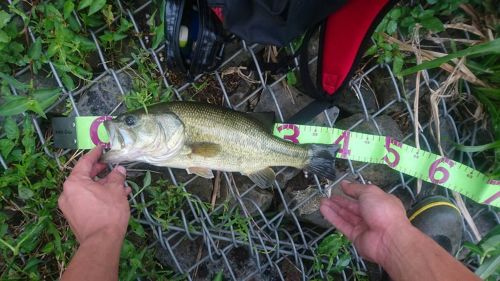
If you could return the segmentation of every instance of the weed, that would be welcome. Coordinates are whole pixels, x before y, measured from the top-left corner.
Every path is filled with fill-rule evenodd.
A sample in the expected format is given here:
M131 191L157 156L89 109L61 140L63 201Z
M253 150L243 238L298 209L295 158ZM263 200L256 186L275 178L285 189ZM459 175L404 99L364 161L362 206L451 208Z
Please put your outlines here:
M392 35L399 31L404 36L411 35L417 25L421 27L420 30L421 33L432 32L440 32L444 30L444 25L441 18L449 16L456 12L460 4L465 2L465 0L447 0L443 1L427 0L425 5L417 5L413 7L403 6L397 6L390 11L380 23L372 36L374 43L366 52L364 56L372 56L376 57L378 63L392 63L394 73L398 75L401 71L405 62L405 58L403 54L400 50L397 44L387 42L384 34Z
M324 275L323 280L336 280L339 274L350 266L353 272L354 280L367 280L367 277L360 271L356 269L356 265L352 262L352 258L349 249L351 243L345 236L338 232L336 232L324 237L315 250L315 259L313 263L313 268L316 273L322 272Z
M478 244L474 244L469 242L464 242L464 247L471 251L470 252L467 257L471 259L475 257L477 258L477 263L478 267L475 272L482 280L499 280L500 276L500 226L498 225L490 231Z
M99 36L99 38L105 47L112 50L114 46L114 43L119 42L128 36L127 31L131 30L129 29L134 25L121 16L120 18L120 23L117 29L113 28L113 25L109 25L110 30L106 30L103 35ZM114 18L114 17L111 12L106 12L107 17L106 18L110 17L110 20Z
M43 75L48 62L52 62L60 77L64 86L71 90L76 88L75 79L86 81L92 77L92 68L87 62L89 56L96 51L95 42L89 39L86 29L113 23L112 7L105 0L57 1L39 1L31 3L27 1L14 1L0 12L0 115L4 116L0 128L0 134L5 136L0 139L0 153L9 168L1 172L0 185L0 280L57 279L76 249L76 241L71 231L57 210L57 199L66 173L58 167L55 161L47 156L36 142L36 136L31 121L32 113L44 117L46 109L57 101L61 93L61 89L40 89L35 87L33 81L23 82L14 78L14 72L26 66L32 75ZM160 276L168 276L170 271L165 269L154 260L153 250L137 238L130 244L132 239L145 236L145 231L136 219L131 219L131 232L125 244L121 262L121 279L129 279L136 276L142 276L155 280ZM116 30L123 35L132 25L122 18ZM31 29L36 40L31 44L27 27ZM145 69L140 76L150 77ZM106 41L106 31L99 39ZM66 157L58 157L63 164ZM120 39L115 36L112 40L116 42ZM154 90L152 95L160 97ZM84 27L79 26L78 19ZM20 113L27 114L24 118Z
M25 66L29 63L30 59L25 50L25 46L20 42L23 37L22 29L23 27L16 19L15 15L4 10L0 10L0 51L2 55L0 57L0 73L10 73L21 67ZM37 59L39 55L37 51L40 44L38 42L31 52L31 59Z
M124 101L127 108L131 110L143 107L147 111L147 107L148 105L160 102L169 101L172 99L172 89L162 87L162 77L155 63L151 59L148 53L141 49L136 52L138 53L133 53L132 56L136 63L136 69L129 69L133 79L133 91L124 97Z
M12 118L7 118L4 124L3 130L6 134L6 138L0 140L0 152L11 168L3 172L0 181L0 226L0 253L4 262L0 264L0 279L4 280L21 279L39 279L43 277L57 280L59 270L53 266L68 263L68 254L74 250L75 238L66 236L68 230L60 226L57 210L57 198L64 175L54 161L41 152L35 141L35 133L30 118L26 117L19 129ZM60 160L65 161L63 156Z
M35 89L33 85L29 85L20 82L15 79L14 78L3 73L0 73L0 83L2 91L1 97L6 101L0 106L0 116L11 116L26 112L27 111L32 111L45 118L45 110L55 102L59 97L61 90L57 88L53 89ZM20 91L23 95L13 95L8 87L9 83L16 91Z
M493 149L493 157L487 156L488 159L492 158L490 168L485 172L490 176L494 178L500 176L500 148L497 141L500 137L500 113L498 110L498 105L500 101L500 92L498 89L500 86L500 58L498 55L500 52L500 40L498 37L499 30L494 26L485 21L484 26L479 25L477 29L484 31L479 31L471 36L478 36L480 40L465 40L468 38L451 38L450 41L451 48L455 51L436 58L430 59L414 66L401 71L401 65L396 66L396 61L394 61L393 68L398 68L394 70L400 77L420 71L440 67L450 72L456 68L460 70L462 80L458 88L465 88L463 80L468 80L471 91L488 112L491 119L492 130L496 141L486 144L476 146L456 145L457 149L467 152L486 152ZM438 13L447 15L456 12L457 7L464 1L443 1L443 3L432 3L428 10L433 12L424 13L433 16ZM498 12L490 7L491 3L487 1L475 3L476 12L484 16L485 19L492 18L498 18ZM458 59L466 58L461 66L457 63ZM481 33L490 34L489 39ZM400 7L390 12L397 11L404 8ZM430 29L432 26L421 24L425 27ZM455 42L467 42L459 45ZM412 9L411 15L415 14ZM415 26L418 22L410 26ZM380 28L385 27L381 24ZM397 15L405 13L401 12Z

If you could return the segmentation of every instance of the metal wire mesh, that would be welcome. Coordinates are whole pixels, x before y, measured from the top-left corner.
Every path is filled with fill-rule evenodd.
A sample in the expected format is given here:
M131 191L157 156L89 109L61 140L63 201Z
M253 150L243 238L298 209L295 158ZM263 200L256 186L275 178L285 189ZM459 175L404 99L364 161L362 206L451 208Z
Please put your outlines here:
M202 208L193 200L186 200L186 208L180 209L174 214L180 218L179 223L161 223L152 215L154 206L133 210L139 212L140 222L147 226L154 240L151 246L159 246L175 266L174 270L180 275L190 280L211 278L203 275L199 268L220 264L224 271L224 276L232 280L285 280L287 273L284 269L284 263L290 263L303 281L315 278L324 278L324 272L313 269L311 265L315 258L315 250L319 242L327 235L333 232L334 228L324 229L303 223L297 215L297 209L319 194L324 196L328 189L347 177L354 177L363 183L367 183L362 171L373 164L355 165L348 159L348 173L341 176L334 182L325 183L314 176L316 190L300 202L293 203L285 199L282 183L276 181L273 189L274 199L281 208L275 213L264 213L254 201L245 195L259 188L254 185L240 193L232 174L223 172L220 179L228 188L229 192L236 202L229 210L223 210L223 205L219 205L213 210ZM248 46L243 42L239 42L239 48L226 55L226 59L215 72L195 77L194 83L206 79L213 79L220 90L219 95L225 106L237 110L244 110L244 104L267 90L272 96L279 121L284 121L282 105L278 103L276 86L285 79L285 75L272 80L267 79L259 63L257 52L262 47L257 45ZM397 105L402 106L404 113L408 118L411 129L406 132L402 141L414 139L413 129L414 119L412 106L409 101L413 97L415 90L407 90L404 96L401 83L396 79L388 65L375 65L353 78L350 84L351 93L357 97L364 116L349 129L355 131L360 124L365 121L372 122L378 130L376 118ZM136 61L132 60L123 68L116 70L108 66L108 61L97 37L103 28L90 31L90 37L95 43L104 72L98 75L89 83L71 91L65 88L54 65L49 62L51 72L57 84L63 90L63 95L49 110L61 103L69 101L76 115L80 115L76 100L87 89L107 75L111 75L122 95L126 95L117 75L134 65ZM225 84L222 73L229 65L233 65L243 57L249 59L255 66L257 82L252 93L235 103L230 100L231 92ZM390 85L397 94L395 98L374 112L369 112L362 91L375 70L382 72L390 79ZM456 105L450 106L444 98L440 103L441 117L448 120L452 126L454 142L474 145L480 128L470 120L455 121ZM175 100L183 100L189 90L193 88L193 83L172 84L167 77L168 70L162 60L163 45L156 50L148 49L143 37L138 36L137 40L142 48L147 51L161 73L163 86L173 91ZM223 212L241 212L248 229L248 233L238 234L233 225L214 220L214 215ZM399 182L391 186L388 192L410 197L413 202L416 198L415 189L416 180L400 173ZM200 246L197 260L187 265L179 260L179 253L185 245L184 241L197 241ZM152 5L151 0L132 10L127 8L119 1L115 1L122 13L132 24L136 33L141 34L140 26L135 19L136 15ZM236 252L247 252L254 265L243 265L254 270L241 275L241 266L234 263L232 256ZM185 191L195 180L196 176L180 181L175 171L169 169L167 173L172 183ZM144 190L131 200L134 205L148 206L148 190ZM474 153L460 153L458 161L475 168ZM59 158L70 151L51 150L50 146L43 146L46 154L59 162ZM46 144L45 134L41 129L38 118L33 117L32 121L42 144ZM357 255L355 248L351 248L351 253L358 268L367 271L366 263ZM488 208L474 206L474 218L483 212L491 212L499 224L498 214ZM420 138L423 149L431 151L431 140L421 133ZM475 241L468 225L464 225L465 240ZM438 75L429 79L431 87L437 87L440 83ZM341 275L344 280L352 279L352 271L344 271ZM334 126L330 116L325 112L329 126ZM422 125L422 131L431 125L429 121ZM7 169L5 161L0 157L0 164ZM32 31L28 30L32 41L36 39ZM17 72L20 76L27 69ZM12 93L16 94L16 90L11 86ZM424 88L428 85L422 82L421 87ZM453 147L447 154L453 153ZM311 63L315 62L316 58L312 58ZM467 87L467 95L471 95ZM453 197L447 196L453 201Z

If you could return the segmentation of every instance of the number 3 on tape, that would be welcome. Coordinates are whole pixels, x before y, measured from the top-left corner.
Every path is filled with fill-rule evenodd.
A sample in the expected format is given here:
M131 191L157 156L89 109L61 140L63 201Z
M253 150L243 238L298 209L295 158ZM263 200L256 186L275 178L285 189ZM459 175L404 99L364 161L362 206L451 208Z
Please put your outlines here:
M278 132L282 132L283 130L290 129L292 130L292 134L290 135L284 135L283 138L294 143L299 143L298 136L300 135L300 131L297 125L293 124L284 124L282 125L281 125L277 128Z

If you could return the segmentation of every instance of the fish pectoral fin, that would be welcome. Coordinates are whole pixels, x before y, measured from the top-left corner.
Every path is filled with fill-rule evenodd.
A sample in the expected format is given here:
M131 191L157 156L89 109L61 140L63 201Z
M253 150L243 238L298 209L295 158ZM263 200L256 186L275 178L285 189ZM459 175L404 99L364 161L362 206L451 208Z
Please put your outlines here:
M260 187L263 188L267 188L273 185L276 176L275 173L272 168L268 167L261 170L244 174L247 176L256 184Z
M207 142L200 142L198 143L193 143L189 145L191 149L191 153L199 155L205 157L213 157L219 154L221 150L221 146L219 144Z
M211 169L199 167L191 167L186 169L188 174L195 174L201 177L205 178L210 179L214 177L214 175Z
M192 153L192 151L191 147L185 145L181 148L180 155L188 155Z

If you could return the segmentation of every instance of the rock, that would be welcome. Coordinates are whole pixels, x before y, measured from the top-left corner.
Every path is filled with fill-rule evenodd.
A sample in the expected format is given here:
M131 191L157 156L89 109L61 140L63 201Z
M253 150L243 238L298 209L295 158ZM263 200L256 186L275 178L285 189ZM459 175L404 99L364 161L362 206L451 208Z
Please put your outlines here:
M353 131L357 132L394 137L395 139L402 140L403 135L399 128L397 123L389 116L385 115L381 115L374 118L376 123L377 123L378 127L374 125L372 121L367 121L365 120L352 129ZM392 184L396 183L399 179L399 174L394 170L383 164L370 164L360 172L364 179L384 189L390 188ZM337 121L336 127L340 129L347 129L359 121L364 119L364 115L359 113L350 117ZM349 166L347 160L341 159L337 159L337 166L342 170L347 170ZM363 162L351 161L355 170L364 165Z
M291 262L292 258L294 257L290 257L288 258L284 258L280 265L281 272L284 278L284 280L289 281L298 281L302 280L302 274L296 265Z
M301 205L296 209L295 214L300 221L310 223L325 228L330 227L330 224L324 219L319 210L320 197L324 197L319 193L312 177L306 178L303 173L299 173L298 175L288 182L284 195L285 201L289 206L289 208L295 208L297 205ZM308 199L311 195L312 197Z
M398 98L396 89L388 71L383 67L379 67L373 71L370 75L371 81L371 85L375 91L377 99L379 103L379 107L381 108L385 106L389 103ZM404 103L400 102L394 103L386 109L385 113L389 114L397 112L406 111L406 107ZM415 75L411 75L406 77L405 78L405 89L415 89ZM400 87L401 91L400 94L402 99L406 99L406 97L402 87ZM423 96L425 93L425 87L421 87L420 96ZM413 96L409 101L412 105Z
M489 209L483 205L475 204L477 203L468 202L467 207L482 238L498 225L498 217L500 214L496 209Z
M249 214L254 215L258 213L259 208L263 213L269 209L273 200L273 195L270 191L261 189L257 187L250 189L254 184L248 177L234 173L232 174L235 183L238 190L239 196L241 196L243 204L244 204ZM229 194L228 198L230 208L237 204L239 204L237 200L229 190L226 180L222 179L221 182L221 190L225 190ZM234 195L238 196L237 194ZM251 203L254 202L255 204Z
M212 179L208 179L200 177L196 177L196 178L188 183L185 187L187 192L199 198L203 202L211 202L212 198L213 188L213 183ZM219 204L225 201L227 197L227 190L222 190L222 188L216 196L216 204ZM195 177L192 174L191 177Z
M376 96L372 89L366 85L362 84L359 91L354 91L350 88L346 88L339 92L335 93L334 98L335 104L341 109L343 113L353 114L358 113L362 113L366 110L363 107L363 102L365 106L368 113L372 113L376 112L379 108L379 104Z
M181 239L174 238L169 241L170 245L174 245L180 243L174 248L172 248L173 253L182 271L187 271L192 265L196 263L198 253L201 247L204 247L202 238L200 237L192 241L186 238L185 238L180 242L177 241ZM179 271L173 258L168 251L157 244L156 258L163 264L170 267L178 273Z
M374 281L382 281L387 280L387 277L385 277L385 272L378 264L370 262L371 261L365 260L364 261L365 265L367 269L366 273L367 277L367 280Z
M47 68L41 71L40 71L38 75L34 75L28 71L16 77L16 79L23 83L28 84L33 83L33 87L40 90L43 89L49 89L60 88L56 80L52 76L48 77L44 75L41 75L41 73L46 71L50 72L50 70L47 66ZM67 111L65 102L61 102L56 106L49 112L56 115L60 115ZM21 95L24 95L23 91L18 90L17 93Z
M374 118L380 130L380 133L377 128L372 121L367 121L365 120L353 128L353 131L370 134L382 135L387 136L391 136L399 140L403 138L403 134L401 132L398 125L390 116L386 115L380 115ZM336 126L340 129L347 129L356 123L360 120L364 119L364 115L358 113L346 118L337 121Z
M250 64L254 64L253 60L251 56L250 52L246 51L242 48L242 42L239 40L233 40L225 44L224 57L223 61L226 61L231 58L234 54L240 50L242 50L238 55L228 62L228 66L247 66ZM258 58L258 53L263 50L265 46L260 44L253 47L252 49ZM252 46L247 45L248 49Z
M318 192L318 189L312 177L306 179L303 174L299 174L287 184L287 187L284 193L285 199L291 209L299 205L300 205L295 212L295 214L300 221L310 223L323 228L327 228L332 227L330 223L324 219L319 209L320 205L320 199L326 196L337 195L344 195L340 188L340 182L332 186L329 190L324 190L328 195L324 195ZM353 175L348 175L343 179L355 182ZM343 178L345 173L337 172L339 178Z
M303 108L313 100L312 98L302 93L294 87L290 86L284 86L283 83L279 83L271 88L273 92L282 114L285 121ZM281 121L278 112L277 108L272 95L270 91L264 90L261 95L259 101L254 110L256 112L275 112L276 121Z
M392 194L400 199L405 209L405 210L409 210L411 208L413 201L413 199L409 191L406 189L402 187L399 187L392 192Z
M248 100L244 102L243 101L251 94L253 89L253 85L245 80L243 79L238 79L239 84L235 91L232 93L228 93L230 102L233 107L235 107L236 110L245 112L249 111L249 102Z
M31 82L31 78L33 78L33 87L36 89L46 89L57 88L59 87L56 80L52 77L48 77L40 73L37 75L31 76L34 75L30 72L28 71L16 77L17 80L23 83L30 84Z
M118 105L119 107L112 113L115 115L126 111L125 105L119 103L124 99L115 80L111 74L105 76L90 87L80 98L77 103L78 110L81 115L87 115L91 116L96 115L106 115L113 111ZM116 74L119 82L124 92L127 93L132 90L132 79L127 73L122 72Z
M320 33L319 30L316 32L311 36L308 48L309 61L318 56L319 46L319 37ZM309 72L311 79L311 81L316 82L317 76L317 65L318 60L316 60L309 64Z
M439 132L441 144L441 148L443 149L443 153L449 158L453 158L453 154L449 154L449 153L456 143L455 138L455 134L452 122L448 118L440 117L439 120L439 127L440 132ZM434 153L440 154L437 138L434 136L437 136L437 132L434 128L434 123L432 123L424 130L424 134L429 142L431 149ZM421 146L423 149L422 141Z
M335 124L340 112L339 108L335 106L334 106L317 115L314 119L306 123L309 125L330 127L330 121L332 125Z
M302 170L291 167L288 167L276 175L276 179L278 183L278 185L282 188L284 188L290 180L302 172ZM275 169L276 173L279 169Z
M273 195L270 191L261 189L257 187L249 190L254 184L248 177L235 173L231 175L234 179L236 186L244 204L250 214L257 214L257 207L263 212L267 211L270 207L273 199ZM185 185L186 191L198 198L203 202L211 202L212 198L214 179L207 179L200 177L192 178L196 175L189 175L183 170L173 169L178 184L188 183ZM227 202L230 209L239 203L230 190L224 175L221 172L220 179L220 188L216 198L216 205ZM215 170L213 174L217 173Z
M208 179L190 174L188 174L185 170L179 169L172 169L177 182L177 184L184 184L187 192L193 195L201 201L204 202L211 202L214 184L214 179ZM221 183L221 187L216 197L216 204L220 204L224 202L228 197L228 190ZM166 178L171 178L167 171L167 174L165 174ZM221 182L224 180L221 174ZM214 171L215 176L216 171Z
M268 272L264 272L254 275L257 270L257 262L252 256L247 247L240 246L233 248L226 253L227 260L235 276L236 280L270 280ZM202 258L208 255L208 253L201 237L194 240L185 239L179 243L174 241L170 241L170 245L179 244L173 250L173 254L183 272L185 272L195 264L198 260L198 254L201 248L202 254ZM208 259L198 267L196 276L193 276L194 271L190 272L194 280L213 280L219 271L223 271L224 280L229 280L231 275L222 256L220 258L213 260ZM158 246L156 253L157 259L163 264L180 273L172 257L168 251ZM222 249L228 244L222 241L217 248ZM264 257L260 257L261 262Z

